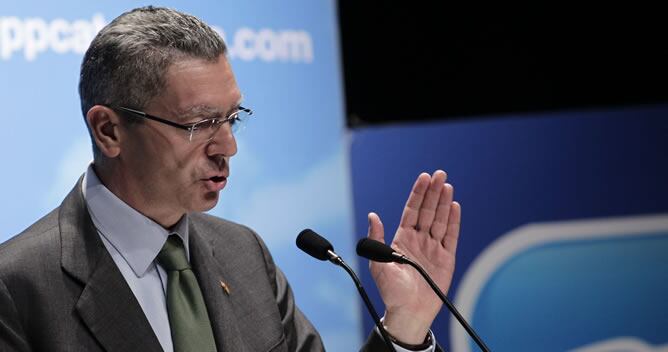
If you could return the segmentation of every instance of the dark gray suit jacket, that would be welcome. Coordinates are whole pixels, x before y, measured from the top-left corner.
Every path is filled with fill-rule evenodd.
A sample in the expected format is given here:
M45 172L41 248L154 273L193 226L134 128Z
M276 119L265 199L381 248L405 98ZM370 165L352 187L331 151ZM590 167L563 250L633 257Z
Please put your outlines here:
M95 230L84 202L80 180L59 207L15 237L0 245L0 351L139 351L143 352L162 351L161 347L139 304ZM202 290L219 352L310 351L325 351L319 334L296 306L289 284L283 274L274 264L270 254L259 236L246 227L204 214L191 214L189 233L191 262ZM372 332L360 351L388 351L379 335ZM222 287L221 280L229 286L229 296Z
M0 246L0 351L161 351L161 347L139 304L98 236L85 206L79 182L59 207L18 235ZM283 274L274 264L268 251L258 236L248 228L204 214L191 214L190 225L190 246L192 266L198 278L207 307L219 352L258 351L324 351L320 336L296 306L289 286ZM221 285L221 280L227 283L231 293L226 294Z

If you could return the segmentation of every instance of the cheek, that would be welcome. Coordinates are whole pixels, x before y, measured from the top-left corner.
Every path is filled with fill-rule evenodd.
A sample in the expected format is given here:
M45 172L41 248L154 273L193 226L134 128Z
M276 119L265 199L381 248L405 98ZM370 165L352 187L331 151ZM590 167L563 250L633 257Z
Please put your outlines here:
M132 168L144 178L151 178L154 187L175 189L185 187L192 184L199 175L198 170L198 165L204 165L202 158L206 157L203 146L193 145L176 135L165 135L160 131L152 130L150 135L136 136L128 145L127 158L131 159Z
M157 172L159 170L157 166L158 164L154 149L147 141L140 138L135 138L125 146L124 145L122 157L129 166L132 172L143 175Z
M201 159L205 157L203 151L198 148L182 148L178 149L174 149L170 155L169 160L164 160L165 164L169 165L169 169L182 178L187 178L192 181L199 176L201 176L199 171L200 167L203 163Z

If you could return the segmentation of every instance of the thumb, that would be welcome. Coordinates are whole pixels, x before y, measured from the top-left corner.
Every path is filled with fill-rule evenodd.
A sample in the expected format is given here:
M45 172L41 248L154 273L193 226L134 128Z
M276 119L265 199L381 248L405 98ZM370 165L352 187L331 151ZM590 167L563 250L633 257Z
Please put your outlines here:
M385 243L384 238L384 227L378 215L371 211L368 215L368 221L369 225L368 234L368 238L374 240Z

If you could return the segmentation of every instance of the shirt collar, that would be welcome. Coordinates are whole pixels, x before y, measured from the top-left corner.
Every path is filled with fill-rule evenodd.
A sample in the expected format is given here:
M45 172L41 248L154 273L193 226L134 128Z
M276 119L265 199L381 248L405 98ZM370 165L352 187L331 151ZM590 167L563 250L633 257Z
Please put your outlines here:
M172 229L168 230L131 207L104 186L94 171L93 164L90 164L84 176L82 189L85 201L92 220L98 230L112 245L121 255L132 269L137 277L142 277L154 260L166 241L169 235L174 234L178 235L183 242L187 257L189 260L188 227L188 214L184 215Z

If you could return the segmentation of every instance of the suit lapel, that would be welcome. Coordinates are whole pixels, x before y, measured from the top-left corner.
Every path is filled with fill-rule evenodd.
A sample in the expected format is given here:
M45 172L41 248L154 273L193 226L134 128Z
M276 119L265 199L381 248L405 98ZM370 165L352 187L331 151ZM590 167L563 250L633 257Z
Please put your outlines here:
M150 351L162 351L160 344L134 295L98 236L87 211L81 190L82 178L61 205L59 218L61 237L61 265L64 271L79 281L84 287L76 306L76 310L90 331L107 351L133 350Z
M221 352L226 351L235 352L249 351L241 337L241 333L237 327L231 300L221 284L221 280L228 277L223 266L216 260L213 254L213 244L194 228L192 221L189 230L189 242L191 257L191 263L200 285L214 333L218 351Z

